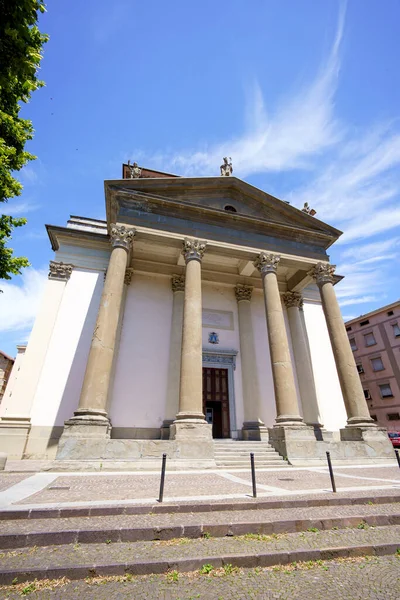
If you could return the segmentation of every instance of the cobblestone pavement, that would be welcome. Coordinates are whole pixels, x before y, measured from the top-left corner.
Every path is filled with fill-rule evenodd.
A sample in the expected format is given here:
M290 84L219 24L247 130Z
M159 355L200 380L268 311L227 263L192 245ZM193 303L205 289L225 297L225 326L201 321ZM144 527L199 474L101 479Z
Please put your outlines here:
M108 578L66 583L53 589L39 589L35 592L35 585L22 584L16 588L0 588L1 597L10 600L27 596L33 600L53 600L63 598L71 600L120 600L124 599L137 600L326 600L397 600L400 593L400 557L390 556L307 563L264 569L239 569L232 572L229 568L214 570L207 574L193 573L183 575L172 572L166 575L126 578Z
M255 556L261 553L292 552L299 550L318 550L324 548L334 548L358 546L373 546L378 544L397 545L400 551L400 526L374 527L321 531L312 531L266 536L253 536L249 535L234 537L195 539L180 538L175 540L114 543L105 538L103 543L73 544L24 548L1 552L0 557L1 569L28 569L51 565L51 567L65 567L78 565L99 566L106 564L135 563L145 561L175 561L180 559L204 557L205 562L215 557L226 557L245 554ZM400 561L398 567L400 576Z
M51 531L58 532L80 530L114 530L134 528L155 528L180 526L184 523L185 527L202 524L205 529L207 525L218 525L240 523L248 524L253 523L262 523L266 532L266 525L270 523L275 525L286 524L290 521L306 521L306 528L312 526L322 529L320 521L340 518L349 519L356 516L361 520L368 517L368 522L373 525L373 515L395 516L397 518L392 523L400 522L400 494L399 502L383 504L359 504L338 506L304 507L295 507L276 509L238 510L220 511L216 510L204 513L182 513L176 512L149 514L96 516L86 517L74 516L48 520L44 519L34 519L0 520L0 534L20 534L33 532L37 533ZM351 525L349 520L344 526ZM312 524L307 523L311 519Z
M0 492L5 490L31 476L31 474L25 474L5 473L0 473Z

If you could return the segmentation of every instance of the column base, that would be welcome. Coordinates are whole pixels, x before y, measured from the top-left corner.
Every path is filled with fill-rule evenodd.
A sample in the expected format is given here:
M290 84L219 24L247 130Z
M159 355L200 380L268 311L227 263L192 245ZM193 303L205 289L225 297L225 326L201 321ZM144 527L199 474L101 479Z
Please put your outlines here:
M77 415L78 410L73 417L64 423L64 429L59 441L56 457L56 460L73 460L98 458L104 451L111 434L111 425L109 419L103 414L88 414L88 413Z
M372 418L366 417L352 417L347 420L347 423L346 428L359 427L366 428L364 427L373 428L377 428L377 424L376 423Z
M204 416L202 420L195 418L178 419L178 414L177 418L170 427L170 439L180 441L193 441L212 442L212 426L205 421Z
M373 420L373 425L356 426L354 425L349 426L349 425L342 429L340 429L340 439L343 441L369 441L373 442L380 441L387 441L388 439L387 432L386 428L378 427Z
M303 427L307 427L307 426L304 422L303 418L299 415L280 415L276 417L276 419L274 427L287 426Z
M242 432L242 439L245 441L269 441L269 437L268 430L265 425L262 421L249 421L243 423Z

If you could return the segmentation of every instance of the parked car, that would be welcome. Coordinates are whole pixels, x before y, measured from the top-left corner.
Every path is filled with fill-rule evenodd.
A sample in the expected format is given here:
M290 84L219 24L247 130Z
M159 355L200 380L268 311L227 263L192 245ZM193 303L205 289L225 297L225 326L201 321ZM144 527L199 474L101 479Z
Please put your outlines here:
M391 441L394 448L400 448L400 432L389 432L388 435Z

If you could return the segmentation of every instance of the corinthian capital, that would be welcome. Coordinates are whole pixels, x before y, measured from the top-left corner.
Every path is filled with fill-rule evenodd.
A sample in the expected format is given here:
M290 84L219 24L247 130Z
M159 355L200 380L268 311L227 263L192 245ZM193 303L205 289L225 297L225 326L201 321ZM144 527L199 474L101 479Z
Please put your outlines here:
M253 287L245 285L237 284L235 288L235 293L236 299L238 302L244 300L250 301L252 296Z
M73 269L73 264L66 264L62 262L50 261L49 266L49 271L48 278L50 279L67 281L70 277Z
M110 239L111 237L111 244L113 248L120 247L124 248L127 252L131 249L135 232L134 228L128 228L123 225L119 226L115 224L111 224Z
M336 266L328 263L319 263L310 270L308 274L315 280L318 285L322 285L325 283L333 283L333 278Z
M287 308L295 307L300 308L303 306L303 299L301 294L296 292L291 292L291 291L283 294L283 301Z
M280 255L269 253L261 252L254 262L254 266L258 269L263 276L269 273L276 273L280 259Z
M177 275L173 275L171 281L171 285L173 293L174 292L184 292L185 286L185 277L183 276Z
M197 239L190 239L186 238L183 242L183 248L182 253L185 259L186 264L191 260L197 260L201 262L205 252L206 246L206 242L203 242Z

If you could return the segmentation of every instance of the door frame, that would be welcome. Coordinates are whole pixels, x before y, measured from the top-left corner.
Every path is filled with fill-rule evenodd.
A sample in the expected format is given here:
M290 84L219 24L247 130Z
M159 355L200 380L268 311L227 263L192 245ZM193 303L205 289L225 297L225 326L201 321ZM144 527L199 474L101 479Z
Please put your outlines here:
M238 432L236 424L235 396L234 385L234 371L236 368L236 357L239 351L220 349L216 350L207 348L203 348L202 355L203 353L202 366L207 368L228 369L228 388L229 408L230 430L230 437L233 439L238 439Z

